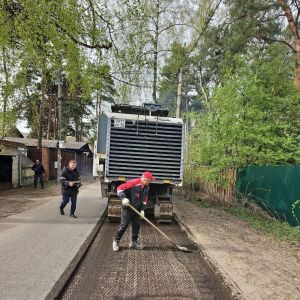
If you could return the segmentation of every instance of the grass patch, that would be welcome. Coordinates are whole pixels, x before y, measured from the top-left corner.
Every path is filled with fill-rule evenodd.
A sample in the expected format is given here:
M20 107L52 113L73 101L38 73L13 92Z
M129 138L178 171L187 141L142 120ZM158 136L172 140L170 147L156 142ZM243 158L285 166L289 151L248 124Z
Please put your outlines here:
M212 202L196 199L192 201L203 208L211 208L221 210L226 212L240 219L241 220L246 221L254 228L261 231L271 235L278 239L295 243L300 243L300 227L292 227L286 222L270 218L265 218L261 216L255 214L252 210L248 208L244 208L237 205L228 205L216 204Z

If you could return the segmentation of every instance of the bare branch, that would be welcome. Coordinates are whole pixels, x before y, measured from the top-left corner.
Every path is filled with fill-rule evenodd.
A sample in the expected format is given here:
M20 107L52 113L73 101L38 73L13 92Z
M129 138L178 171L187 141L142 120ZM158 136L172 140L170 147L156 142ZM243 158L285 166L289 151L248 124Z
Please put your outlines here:
M183 23L173 23L175 24L170 24L170 25L162 29L158 32L159 35L163 32L173 27L178 26L185 26L190 27L198 31L198 29L197 29L193 26L189 24Z
M131 83L122 79L116 77L111 74L110 73L110 77L118 81L127 85L136 87L141 88L150 88L150 86L139 85Z
M259 40L260 39L261 39L265 41L274 42L282 43L286 45L290 48L291 48L294 53L296 53L296 50L291 44L284 40L277 39L265 37L253 36Z
M65 32L72 41L77 44L86 48L93 49L110 49L112 47L112 43L111 42L100 44L95 44L91 45L78 40L73 36L67 32Z
M228 29L228 27L237 21L243 18L247 17L247 14L243 14L243 15L237 17L230 21L231 22L226 23L225 22L226 26L223 31L224 32L226 32Z
M107 20L96 10L95 9L95 14L106 24L108 31L111 42L114 47L116 51L117 55L119 55L119 51L118 48L114 42L114 40L112 34L113 33L112 28L112 24ZM92 0L88 0L89 2Z
M111 42L100 44L88 44L87 42L83 42L79 40L76 38L65 29L56 21L55 20L55 24L57 28L58 28L64 33L76 44L82 46L86 48L93 49L109 49L112 47L112 43ZM56 19L55 15L54 17L53 15L54 19Z
M262 20L261 19L259 23L263 23L275 20L279 18L280 17L285 17L285 14L279 14L271 18L267 18Z

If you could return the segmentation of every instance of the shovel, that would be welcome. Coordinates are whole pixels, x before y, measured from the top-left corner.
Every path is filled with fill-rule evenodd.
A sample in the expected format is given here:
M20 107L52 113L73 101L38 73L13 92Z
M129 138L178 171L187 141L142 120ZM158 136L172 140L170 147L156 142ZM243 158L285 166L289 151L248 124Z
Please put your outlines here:
M130 204L128 202L127 206L129 207L143 219L157 231L162 235L172 244L180 250L186 252L192 252L192 251L185 247L177 245L175 241L169 237L162 231L150 221L145 217L136 209Z

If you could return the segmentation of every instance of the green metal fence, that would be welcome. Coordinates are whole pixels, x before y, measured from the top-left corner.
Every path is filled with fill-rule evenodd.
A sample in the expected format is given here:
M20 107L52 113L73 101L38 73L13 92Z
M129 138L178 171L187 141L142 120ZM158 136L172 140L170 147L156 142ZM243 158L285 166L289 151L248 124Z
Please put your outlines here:
M236 184L237 192L244 194L251 194L256 199L269 206L276 212L281 215L283 219L293 226L299 226L299 225L296 219L300 222L300 210L299 205L294 211L297 217L295 218L292 213L292 204L296 201L300 199L300 166L250 166L237 172L237 182Z

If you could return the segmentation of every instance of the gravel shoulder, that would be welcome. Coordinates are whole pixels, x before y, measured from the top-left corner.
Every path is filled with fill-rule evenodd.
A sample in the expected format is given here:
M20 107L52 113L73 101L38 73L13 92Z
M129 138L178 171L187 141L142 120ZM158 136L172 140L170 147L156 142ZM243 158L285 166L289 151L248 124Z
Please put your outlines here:
M176 199L174 202L174 209L177 216L182 223L188 230L197 243L203 250L207 256L225 277L236 284L246 299L290 299L288 300L300 299L300 251L299 246L286 242L280 241L266 234L254 229L247 222L242 221L231 215L223 211L213 208L203 208L191 202Z

